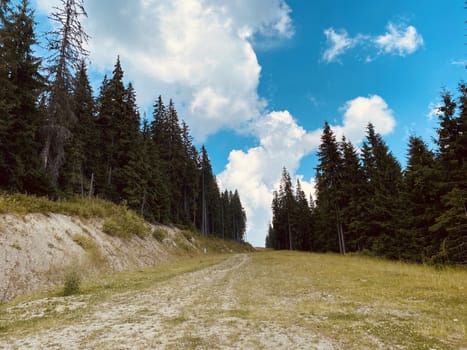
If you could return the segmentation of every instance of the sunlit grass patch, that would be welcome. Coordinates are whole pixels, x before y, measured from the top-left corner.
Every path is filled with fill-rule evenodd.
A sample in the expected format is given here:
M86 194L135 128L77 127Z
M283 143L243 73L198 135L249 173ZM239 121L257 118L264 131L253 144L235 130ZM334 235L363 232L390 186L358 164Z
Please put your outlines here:
M467 344L466 326L467 322L467 270L451 268L440 270L426 266L402 263L367 257L285 252L265 252L252 255L252 263L243 275L242 281L236 288L240 302L249 312L243 315L250 319L275 321L287 328L298 324L311 332L322 334L328 338L337 340L343 348L373 348L381 346L399 346L417 349L429 348L456 349Z

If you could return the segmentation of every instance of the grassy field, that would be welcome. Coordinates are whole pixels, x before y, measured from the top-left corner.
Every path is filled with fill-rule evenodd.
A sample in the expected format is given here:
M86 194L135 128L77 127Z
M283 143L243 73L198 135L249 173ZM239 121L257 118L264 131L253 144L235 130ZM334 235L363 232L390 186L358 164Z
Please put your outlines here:
M84 338L67 345L85 344L89 348L109 349L113 346L101 337L104 332L109 339L119 339L123 349L126 341L142 347L204 349L218 348L289 349L467 349L467 270L454 268L436 269L431 267L393 262L368 257L263 251L246 255L198 257L151 269L107 275L99 279L86 281L81 295L62 298L59 288L27 297L23 297L0 306L0 348L11 340L19 349L26 344L60 349L60 342L71 339L70 334L87 334ZM107 310L119 310L105 317ZM57 347L47 341L55 338Z
M359 348L394 348L399 347L409 349L458 349L467 346L467 271L449 268L438 270L430 267L387 261L368 257L327 255L283 252L268 252L253 256L253 262L238 289L242 304L250 317L279 320L288 326L299 324L310 331L338 341L344 349ZM288 307L273 307L282 303Z

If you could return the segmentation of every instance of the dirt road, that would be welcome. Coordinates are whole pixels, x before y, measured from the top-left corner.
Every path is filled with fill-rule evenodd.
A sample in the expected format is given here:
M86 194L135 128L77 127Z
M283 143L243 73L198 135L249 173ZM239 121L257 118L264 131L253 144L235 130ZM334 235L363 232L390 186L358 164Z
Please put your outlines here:
M115 294L109 299L95 306L92 311L78 323L41 331L18 338L0 339L0 349L193 349L333 349L331 342L315 335L297 325L285 326L271 318L249 317L248 308L238 296L245 284L250 273L251 259L247 254L231 256L220 264L193 272L180 275L143 291ZM267 307L288 309L288 305L276 300L270 300L266 303L258 301L267 315ZM63 309L86 307L86 300L82 298L75 302L71 297Z

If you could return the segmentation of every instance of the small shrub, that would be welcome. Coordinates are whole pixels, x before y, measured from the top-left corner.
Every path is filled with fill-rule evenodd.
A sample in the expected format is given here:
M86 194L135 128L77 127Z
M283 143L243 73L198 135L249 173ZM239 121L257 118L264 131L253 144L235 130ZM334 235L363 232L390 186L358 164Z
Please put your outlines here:
M18 242L14 242L16 243L12 243L10 246L15 249L18 250L22 250L22 249Z
M186 239L190 241L193 239L193 232L188 230L185 230L181 231L181 232Z
M157 241L162 242L167 236L167 232L163 229L158 227L153 230L152 235Z
M96 265L100 264L105 262L105 258L101 255L99 248L95 240L90 237L83 235L77 234L72 237L73 241L82 247L88 254L92 262Z
M72 237L72 240L79 245L85 250L91 249L95 247L95 242L90 238L84 235L78 234L77 234Z
M107 234L125 239L130 239L134 234L142 238L146 237L148 235L149 231L144 222L136 213L124 209L120 212L106 219L103 225L103 231Z
M64 279L64 288L63 292L64 296L67 296L80 293L81 277L79 273L76 269L72 269L66 273Z

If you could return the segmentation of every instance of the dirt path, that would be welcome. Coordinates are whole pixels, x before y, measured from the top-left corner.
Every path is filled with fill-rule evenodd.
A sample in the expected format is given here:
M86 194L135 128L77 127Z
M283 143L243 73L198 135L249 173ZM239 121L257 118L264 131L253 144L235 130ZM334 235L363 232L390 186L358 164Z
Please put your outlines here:
M243 281L242 276L249 273L251 258L245 254L233 256L219 264L194 272L181 275L159 284L146 291L115 294L108 300L96 306L94 311L82 322L31 335L21 339L0 340L0 349L182 349L332 349L330 342L321 339L298 326L284 327L270 319L264 320L247 317L247 311L236 296L236 292Z

